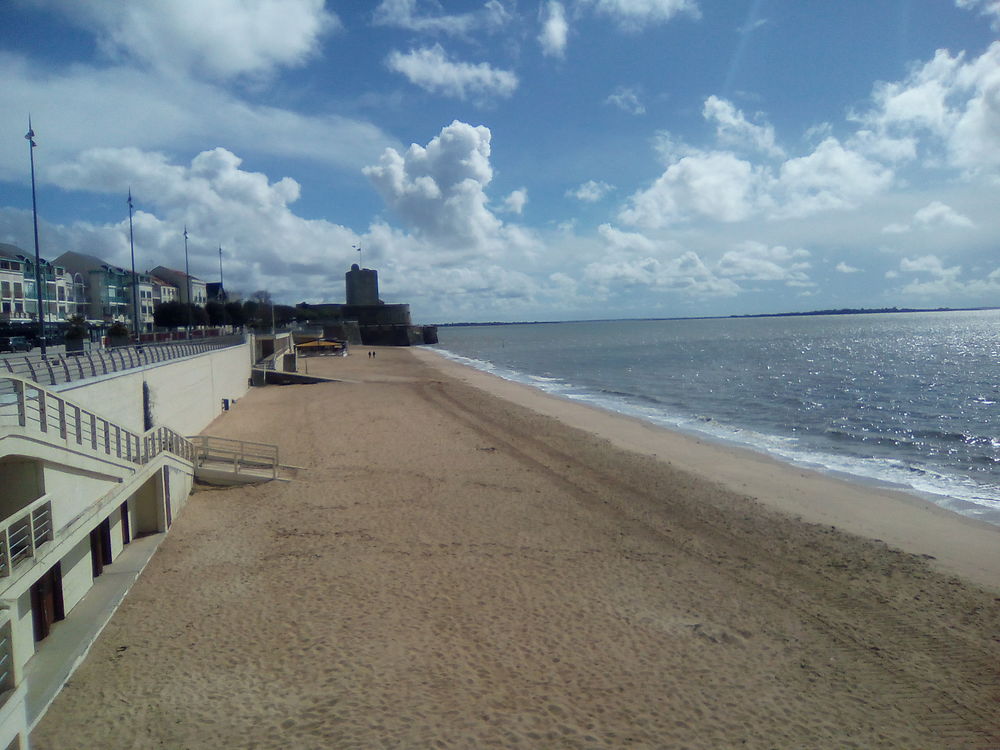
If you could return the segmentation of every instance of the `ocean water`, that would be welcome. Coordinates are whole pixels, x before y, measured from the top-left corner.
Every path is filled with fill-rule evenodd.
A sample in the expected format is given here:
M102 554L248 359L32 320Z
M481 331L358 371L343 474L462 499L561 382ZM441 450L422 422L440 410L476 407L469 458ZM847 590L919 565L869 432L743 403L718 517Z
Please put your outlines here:
M441 327L437 349L446 356L500 376L531 385L558 396L599 406L664 426L761 451L785 461L911 491L957 512L1000 525L1000 311L990 311L654 321L606 321L515 325Z

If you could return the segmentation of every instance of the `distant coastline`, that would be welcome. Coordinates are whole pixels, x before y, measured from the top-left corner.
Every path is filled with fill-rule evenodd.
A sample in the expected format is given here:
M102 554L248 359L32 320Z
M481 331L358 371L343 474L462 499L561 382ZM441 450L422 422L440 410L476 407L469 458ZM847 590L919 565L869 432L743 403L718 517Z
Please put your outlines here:
M643 321L693 320L760 318L818 316L879 314L944 312L967 312L1000 309L1000 307L987 306L985 307L957 308L900 308L896 307L880 308L851 308L831 309L797 312L764 313L721 316L686 316L635 318L560 320L467 322L437 323L438 327L509 326L514 325L532 325L562 323L611 322L627 320Z

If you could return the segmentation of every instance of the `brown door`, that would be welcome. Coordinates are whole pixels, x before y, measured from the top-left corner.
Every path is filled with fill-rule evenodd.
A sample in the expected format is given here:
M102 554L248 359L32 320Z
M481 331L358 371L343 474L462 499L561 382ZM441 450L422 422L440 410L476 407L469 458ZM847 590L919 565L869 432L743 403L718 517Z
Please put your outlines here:
M169 467L165 467L163 478L164 484L165 510L166 522L166 527L168 531L172 523L172 513L170 495L170 483L169 478L170 474Z
M49 635L53 623L63 619L65 615L62 592L61 568L58 562L53 568L48 571L31 587L30 591L35 640L40 641Z
M90 538L93 578L99 577L103 572L103 566L112 564L111 529L110 518L106 518L94 529L90 533Z
M126 545L130 543L131 539L130 522L129 515L128 502L124 501L120 507L120 511L122 531L122 536L123 544Z
M104 558L103 543L100 527L93 529L90 533L90 540L92 567L92 574L95 579L103 573Z

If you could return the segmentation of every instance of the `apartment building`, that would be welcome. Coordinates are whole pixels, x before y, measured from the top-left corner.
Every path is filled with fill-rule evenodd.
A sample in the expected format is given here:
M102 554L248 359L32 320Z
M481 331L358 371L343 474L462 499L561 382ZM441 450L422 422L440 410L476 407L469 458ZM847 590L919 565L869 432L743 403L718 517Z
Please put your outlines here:
M191 302L196 305L203 306L208 302L207 286L206 282L194 276L190 276L182 271L172 269L162 266L157 266L148 273L177 288L178 295L177 299L183 303ZM190 301L188 297L188 290L190 286Z
M15 322L38 321L38 298L36 292L37 283L34 256L15 245L0 242L0 320ZM61 322L78 311L78 301L82 288L82 279L76 279L71 271L62 265L41 259L40 268L44 293L43 302L44 320L48 323Z

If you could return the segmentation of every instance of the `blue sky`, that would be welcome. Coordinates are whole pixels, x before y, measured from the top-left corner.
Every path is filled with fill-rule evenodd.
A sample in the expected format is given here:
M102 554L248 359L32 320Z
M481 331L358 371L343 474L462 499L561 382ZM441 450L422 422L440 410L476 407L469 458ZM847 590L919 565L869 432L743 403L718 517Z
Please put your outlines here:
M499 0L460 2L425 0L197 0L120 4L97 0L8 0L0 5L0 239L33 250L26 132L29 112L37 135L36 163L43 257L75 249L129 265L127 190L135 196L137 266L183 266L183 227L189 228L192 273L216 281L222 246L226 285L247 294L266 288L281 302L343 301L343 274L353 261L379 269L383 300L411 303L417 322L724 315L847 307L1000 306L1000 3L995 0Z

